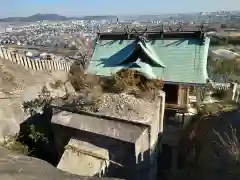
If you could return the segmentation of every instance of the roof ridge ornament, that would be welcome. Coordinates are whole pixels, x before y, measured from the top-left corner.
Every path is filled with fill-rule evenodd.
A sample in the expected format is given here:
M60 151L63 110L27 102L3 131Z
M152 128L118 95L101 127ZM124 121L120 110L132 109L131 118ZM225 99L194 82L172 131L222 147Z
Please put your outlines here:
M204 26L204 22L202 22L200 28L199 26L200 35L200 39L203 44L204 44L205 40Z
M128 39L130 39L130 35L129 31L130 33L129 28L127 24L126 29L124 26L124 30L127 35L128 35Z
M147 37L147 33L148 29L147 26L144 31L142 31L144 32L140 34L140 32L139 32L134 28L133 27L130 31L128 26L127 25L126 28L124 28L125 33L128 35L128 39L130 39L130 36L133 31L136 35L137 33L137 42L139 40L147 42L147 38L146 40Z
M132 32L133 30L137 35L136 42L140 42L139 41L145 44L146 42L147 44L147 33L148 29L146 27L144 31L142 31L144 32L140 34L135 28L132 28Z
M173 30L170 25L169 23L168 25L168 29L169 27L170 32L178 32L182 31L182 22L176 30ZM163 23L162 26L163 28Z

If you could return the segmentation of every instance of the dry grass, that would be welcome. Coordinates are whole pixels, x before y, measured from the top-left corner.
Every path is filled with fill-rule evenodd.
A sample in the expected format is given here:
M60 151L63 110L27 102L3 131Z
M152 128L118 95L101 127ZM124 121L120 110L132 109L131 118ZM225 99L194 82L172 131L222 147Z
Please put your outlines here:
M69 75L68 80L78 95L72 103L76 107L82 110L97 112L104 102L105 94L114 94L127 93L132 95L138 98L145 98L149 100L154 100L159 91L163 86L162 80L150 80L138 73L134 71L130 70L124 70L120 72L109 77L102 77L91 74L86 74L78 68L71 68Z
M0 65L0 71L2 78L3 81L7 81L13 83L14 83L16 79L15 78L13 74L7 71L4 67L4 65Z
M138 98L150 98L154 99L157 91L163 88L163 83L162 81L157 79L155 80L150 80L145 77L141 74L135 71L129 70L122 70L122 71L107 78L105 78L90 74L85 74L81 71L77 71L71 70L69 76L69 80L76 91L79 92L86 94L90 94L96 98L94 99L99 99L104 92L113 93L117 93L126 92L133 95Z
M158 90L163 88L163 83L162 81L157 79L153 80L150 80L148 79L144 76L136 71L131 70L127 69L124 69L116 74L112 75L114 81L113 85L118 89L124 91L135 92L136 90L140 93L151 93L147 95L150 95L152 92L154 95L155 90Z
M38 98L28 101L24 101L22 104L22 106L24 110L24 112L31 115L32 116L38 113L43 111L45 107L46 108L50 106L49 105L52 103L53 99L51 96L50 91L48 90L46 86L43 86L41 93L38 96Z
M89 101L93 102L94 103L98 103L101 99L103 91L100 78L94 75L89 74L85 74L81 72L75 72L69 74L69 80L76 92L85 96L88 97Z
M238 120L239 116L238 112L238 105L230 102L220 102L222 103L217 103L205 105L201 113L197 115L195 121L188 126L183 133L180 144L180 148L185 155L186 165L186 170L190 173L194 180L197 179L201 180L204 179L210 180L211 179L220 179L224 176L229 176L225 179L238 179L240 176L240 154L239 133L238 129L239 125ZM190 152L189 149L194 150Z
M240 163L240 146L239 141L237 135L236 129L233 128L231 124L230 126L231 130L231 135L230 135L225 132L224 135L226 137L221 136L216 130L213 130L216 135L217 135L218 139L218 141L215 141L221 149L221 152L226 153L229 155L230 155L231 159L237 163Z
M30 152L28 147L20 142L21 137L20 137L18 133L17 135L5 137L3 142L1 143L1 147L2 146L7 149L20 154L26 155L30 154L28 153Z
M221 158L225 158L227 161L225 162L228 162L227 171L229 176L234 177L232 178L240 177L240 144L238 138L236 129L231 126L233 125L230 125L231 131L231 133L227 133L225 132L223 136L219 134L216 130L213 130L218 139L218 140L214 142L217 144L220 149L219 153L220 153Z
M219 113L232 111L232 110L236 109L236 105L231 103L221 102L222 103L218 103L206 104L201 107L199 114L203 116L204 117L210 115L218 115Z
M58 89L63 87L65 83L61 80L58 80L53 83L49 83L50 87L53 89Z

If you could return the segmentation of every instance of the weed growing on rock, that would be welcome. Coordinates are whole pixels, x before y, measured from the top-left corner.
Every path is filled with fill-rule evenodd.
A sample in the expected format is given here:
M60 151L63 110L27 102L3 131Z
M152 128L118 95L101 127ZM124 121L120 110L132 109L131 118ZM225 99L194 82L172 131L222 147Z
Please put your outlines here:
M219 140L214 142L220 147L220 148L219 152L221 157L225 158L227 160L228 164L228 167L227 165L229 175L233 177L239 177L240 175L240 145L237 134L236 129L233 128L230 124L231 134L229 134L225 132L224 135L225 136L220 135L216 130L213 130L218 139Z
M232 125L230 125L231 131L231 135L224 133L225 135L225 137L221 136L216 130L213 130L216 135L217 135L218 139L217 143L221 149L222 152L227 154L230 155L231 159L237 163L240 164L240 144L236 133L236 129L233 129Z
M63 87L65 83L61 80L58 80L53 83L50 83L50 87L54 89L62 88Z
M35 126L34 125L30 125L29 130L30 131L28 137L34 141L34 143L36 143L40 141L45 143L49 143L48 139L46 138L44 134L37 131Z
M32 116L38 113L43 111L43 109L49 107L53 99L50 94L49 90L44 86L41 92L38 96L39 97L35 99L30 101L25 101L23 104L23 106L24 112L30 114Z
M30 151L28 146L22 143L21 142L21 138L22 138L19 134L15 134L17 135L9 136L5 137L2 143L1 142L1 146L2 146L7 149L14 152L25 155L29 155Z

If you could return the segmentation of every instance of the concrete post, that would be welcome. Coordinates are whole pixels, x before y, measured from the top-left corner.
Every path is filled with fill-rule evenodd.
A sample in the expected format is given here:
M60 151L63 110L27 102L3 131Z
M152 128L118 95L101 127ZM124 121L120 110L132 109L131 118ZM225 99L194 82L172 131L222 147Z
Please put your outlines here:
M54 61L52 61L53 65L53 69L51 70L55 70L56 68L56 62Z
M36 68L37 72L39 69L39 65L37 61L38 60L34 60L34 61Z
M43 70L42 60L41 62L41 60L37 60L37 62L39 65L39 70Z
M56 62L57 66L57 69L55 70L60 70L60 63L58 62Z
M1 46L0 49L0 57L3 58L4 58L3 52L3 48Z
M31 61L28 57L26 60L28 64L28 68L33 69Z
M18 53L16 53L16 57L17 61L16 60L17 64L20 64L20 57Z
M237 83L231 83L230 87L227 92L227 99L231 101L234 100L235 100L235 96L237 88Z
M44 60L39 60L41 61L43 70L45 70L47 66L47 62Z
M165 92L161 91L160 94L162 100L160 106L160 112L161 110L160 115L159 129L159 133L163 133L164 119L165 105L165 96L166 96Z
M24 60L22 55L20 55L20 65L24 66L24 61L23 63Z
M54 62L53 61L49 61L50 63L50 70L54 70Z
M27 68L28 66L26 61L27 57L28 56L23 55L23 66Z
M3 53L4 59L7 59L7 56L6 49L3 48Z
M8 60L12 60L9 58L11 58L8 50L6 50L7 58Z
M64 68L63 69L63 64L64 63L60 62L60 69L63 70Z
M233 83L232 95L232 99L230 99L235 101L235 99L237 88L237 83Z

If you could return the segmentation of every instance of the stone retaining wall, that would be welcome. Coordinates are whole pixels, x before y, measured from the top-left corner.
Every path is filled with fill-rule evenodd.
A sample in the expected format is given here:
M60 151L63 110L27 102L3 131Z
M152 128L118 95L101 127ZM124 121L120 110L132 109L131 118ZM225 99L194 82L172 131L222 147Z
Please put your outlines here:
M32 60L28 57L24 55L8 50L2 47L0 47L0 58L6 59L11 61L17 64L24 66L25 68L32 69L37 71L46 70L55 71L59 70L63 70L68 72L70 69L71 65L70 63L54 61L50 60Z

